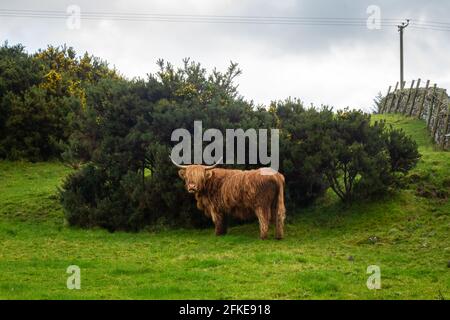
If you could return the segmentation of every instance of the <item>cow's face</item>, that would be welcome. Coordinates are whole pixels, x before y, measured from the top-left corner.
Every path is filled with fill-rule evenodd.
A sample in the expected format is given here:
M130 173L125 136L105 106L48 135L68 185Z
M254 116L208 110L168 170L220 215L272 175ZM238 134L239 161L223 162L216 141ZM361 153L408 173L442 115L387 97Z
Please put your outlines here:
M210 178L212 174L212 171L207 169L205 166L199 165L191 165L179 170L178 173L180 177L184 180L186 189L190 193L196 193L202 191L205 185L206 180Z

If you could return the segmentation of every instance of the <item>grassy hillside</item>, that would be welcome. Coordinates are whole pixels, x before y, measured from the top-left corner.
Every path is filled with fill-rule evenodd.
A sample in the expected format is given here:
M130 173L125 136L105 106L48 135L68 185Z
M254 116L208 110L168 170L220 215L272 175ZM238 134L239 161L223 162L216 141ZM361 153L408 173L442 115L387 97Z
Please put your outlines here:
M290 216L287 225L286 240L258 240L258 227L256 223L231 228L227 236L215 237L212 230L163 230L134 233L109 233L103 230L85 230L70 228L64 223L63 214L56 198L56 188L69 170L58 163L38 163L0 162L0 299L29 299L42 298L63 299L110 298L143 299L165 298L258 299L450 299L450 202L450 154L435 150L427 135L424 123L397 116L383 116L389 123L403 128L417 140L423 157L417 168L409 175L407 189L389 197L368 203L359 203L349 208L343 207L332 194L295 217ZM369 265L378 265L381 270L381 290L369 290L366 285L367 277L366 270ZM68 290L66 268L70 265L78 265L81 269L81 290Z

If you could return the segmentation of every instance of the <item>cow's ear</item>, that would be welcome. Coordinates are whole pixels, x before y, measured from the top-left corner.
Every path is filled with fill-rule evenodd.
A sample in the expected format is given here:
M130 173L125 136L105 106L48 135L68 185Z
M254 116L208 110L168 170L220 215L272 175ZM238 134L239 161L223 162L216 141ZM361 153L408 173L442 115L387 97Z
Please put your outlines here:
M208 179L212 177L213 173L211 170L207 170L209 171L206 171L206 179Z
M185 172L186 170L185 169L181 169L178 171L178 175L183 179L185 178Z

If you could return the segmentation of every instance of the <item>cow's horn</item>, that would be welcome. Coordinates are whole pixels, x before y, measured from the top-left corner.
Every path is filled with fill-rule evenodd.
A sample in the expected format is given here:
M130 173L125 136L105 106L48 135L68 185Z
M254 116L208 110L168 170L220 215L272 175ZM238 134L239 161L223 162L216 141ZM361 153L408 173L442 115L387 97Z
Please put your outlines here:
M209 170L214 168L221 162L223 157L221 157L214 165L206 166L204 166L206 170Z
M186 169L188 166L187 165L183 165L177 164L169 155L169 157L173 164L179 168L184 169Z

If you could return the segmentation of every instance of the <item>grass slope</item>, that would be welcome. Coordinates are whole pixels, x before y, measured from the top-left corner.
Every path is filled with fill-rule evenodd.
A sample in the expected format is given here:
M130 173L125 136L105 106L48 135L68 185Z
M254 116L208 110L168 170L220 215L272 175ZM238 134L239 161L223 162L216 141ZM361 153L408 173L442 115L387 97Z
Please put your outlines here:
M425 125L421 122L398 116L382 116L395 126L403 128L418 141L423 158L418 166L410 175L408 188L388 198L344 208L333 195L329 194L314 206L288 220L286 240L258 240L257 223L233 227L227 236L215 237L212 230L162 230L155 232L125 233L119 232L111 234L103 230L84 230L71 228L65 225L62 211L56 198L56 188L69 170L58 163L42 163L0 162L0 299L86 299L90 298L159 299L201 298L221 299L450 299L450 270L447 265L450 258L450 205L448 200L450 163L449 153L436 151L427 137ZM369 265L378 265L381 269L381 290L369 290L366 285L367 277L366 270ZM68 290L66 268L73 264L81 267L81 290Z

